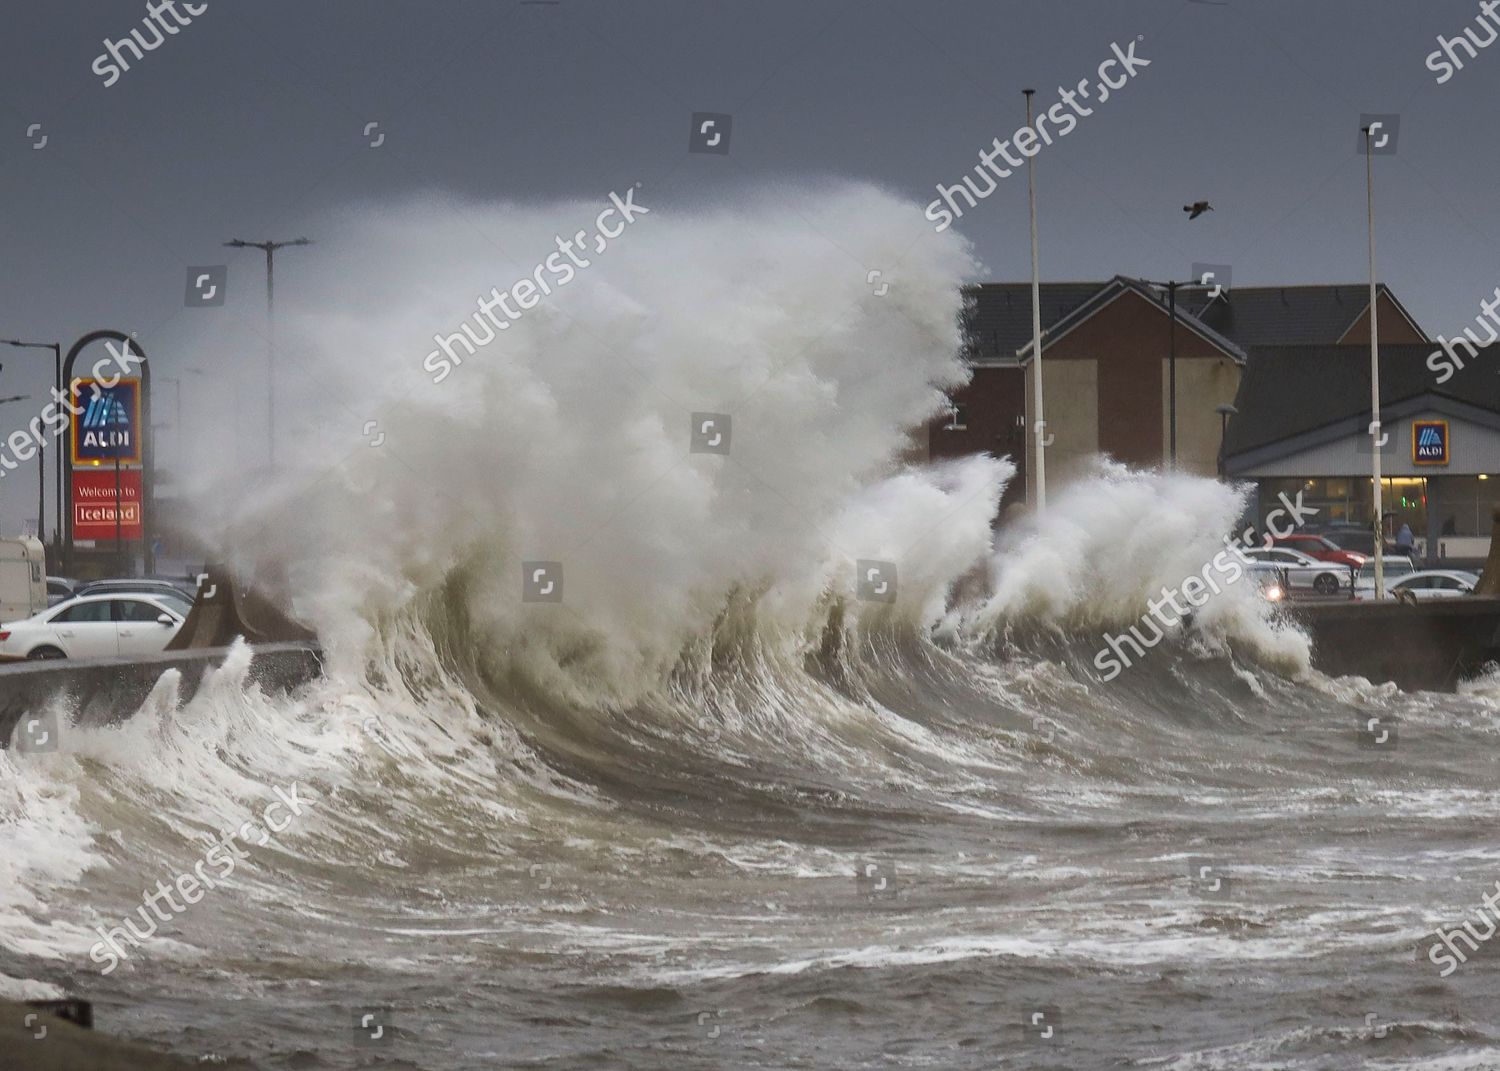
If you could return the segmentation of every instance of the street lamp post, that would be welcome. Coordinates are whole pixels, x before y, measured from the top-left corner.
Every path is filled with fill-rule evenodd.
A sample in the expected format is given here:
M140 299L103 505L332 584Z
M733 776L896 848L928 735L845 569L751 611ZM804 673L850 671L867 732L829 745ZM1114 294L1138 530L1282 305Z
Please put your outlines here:
M1177 466L1176 376L1176 363L1175 330L1176 325L1175 298L1178 283L1174 280L1167 283L1169 301L1169 453L1171 466L1174 470Z
M1046 511L1045 469L1045 426L1041 335L1040 290L1035 164L1034 153L1027 159L1032 278L1031 283L1033 382L1033 447L1035 458L1036 487L1031 495L1038 515ZM1028 129L1032 124L1032 99L1035 89L1022 89L1026 102L1026 121Z
M178 377L161 376L162 381L171 384L174 389L174 422L170 425L156 424L154 428L172 427L174 435L174 456L173 479L174 499L179 501L184 497L185 475L184 421L182 407L182 379ZM185 373L201 376L208 375L203 369L192 366L182 368Z
M269 468L274 472L275 458L275 387L274 254L276 250L292 246L305 246L313 243L303 236L293 240L253 242L236 239L223 243L228 248L256 248L264 251L266 260L267 296L268 387L268 454Z
M175 464L178 471L179 480L183 461L181 394L181 380L177 377L161 376L162 381L174 385L174 426Z
M1170 466L1175 469L1177 462L1176 367L1176 293L1179 288L1198 289L1210 284L1198 283L1182 284L1174 280L1162 282L1142 279L1138 281L1157 290L1165 289L1168 297L1169 329L1168 364L1169 456Z
M45 439L38 444L38 538L45 544ZM55 367L55 382L60 398L62 382L60 343L27 342L19 340L0 340L4 344L17 348L48 349L53 350ZM62 468L60 453L56 462L55 503L57 514L54 530L55 536L60 539L62 500ZM59 450L63 449L59 442Z
M1374 596L1377 601L1385 598L1384 559L1384 534L1380 446L1384 437L1381 430L1381 412L1378 343L1377 286L1375 267L1375 238L1371 126L1362 127L1366 160L1369 287L1371 411L1370 423L1374 538L1373 542L1374 572Z
M182 381L178 380L179 390L177 396L177 419L179 427L179 436L186 429L180 405L181 399L180 385ZM209 373L202 368L195 366L186 366L182 370L188 374L200 377L209 377ZM179 465L185 473L185 454L179 458Z

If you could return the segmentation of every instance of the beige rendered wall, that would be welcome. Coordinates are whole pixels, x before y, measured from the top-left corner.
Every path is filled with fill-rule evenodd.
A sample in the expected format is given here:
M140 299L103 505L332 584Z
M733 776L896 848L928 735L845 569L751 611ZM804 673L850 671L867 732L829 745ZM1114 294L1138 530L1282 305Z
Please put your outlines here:
M1076 477L1090 458L1099 451L1098 422L1098 369L1096 360L1086 359L1048 360L1044 358L1042 364L1047 430L1054 440L1045 453L1049 489Z
M1239 387L1240 367L1228 358L1177 359L1177 412L1178 468L1183 471L1211 477L1216 475L1221 431L1221 419L1215 407L1232 403ZM1162 405L1161 441L1163 458L1168 457L1170 438L1169 380L1168 361L1161 361Z

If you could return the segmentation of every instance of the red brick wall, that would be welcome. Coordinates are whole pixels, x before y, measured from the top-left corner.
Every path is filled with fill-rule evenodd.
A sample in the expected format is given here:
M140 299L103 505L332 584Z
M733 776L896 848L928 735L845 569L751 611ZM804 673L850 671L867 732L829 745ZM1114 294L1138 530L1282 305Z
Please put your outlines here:
M1428 341L1419 331L1415 330L1405 316L1399 311L1386 293L1381 292L1378 300L1379 322L1379 339L1381 344L1421 343ZM1369 344L1369 318L1367 312L1362 312L1359 318L1349 329L1340 342L1348 345Z
M1025 413L1025 393L1024 372L1019 368L978 367L973 370L973 378L967 386L953 392L950 397L967 408L967 430L945 430L949 419L946 415L935 420L928 427L929 456L934 460L959 457L980 453L1011 457L1018 471L1007 488L1002 504L1025 500L1025 440L1024 429L1016 423Z
M1078 359L1097 360L1098 390L1099 450L1118 460L1145 467L1163 462L1163 363L1169 352L1169 316L1140 296L1128 292L1044 350L1044 361ZM1223 359L1224 354L1179 321L1176 333L1177 360ZM1047 398L1047 408L1068 403L1065 398ZM1178 413L1185 399L1180 392Z

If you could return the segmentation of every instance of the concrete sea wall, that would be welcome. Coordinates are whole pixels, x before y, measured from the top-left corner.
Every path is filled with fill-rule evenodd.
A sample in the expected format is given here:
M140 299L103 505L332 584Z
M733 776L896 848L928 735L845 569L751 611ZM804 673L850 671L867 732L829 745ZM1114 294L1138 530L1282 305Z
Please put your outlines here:
M196 693L207 670L221 664L231 648L214 647L164 653L156 656L26 662L0 666L0 747L11 746L16 729L23 715L40 711L63 695L68 697L70 708L75 709L74 724L88 726L106 725L127 718L140 707L164 672L172 668L182 673L181 696L185 699ZM296 641L253 645L250 678L267 692L287 692L322 673L321 651L315 642Z

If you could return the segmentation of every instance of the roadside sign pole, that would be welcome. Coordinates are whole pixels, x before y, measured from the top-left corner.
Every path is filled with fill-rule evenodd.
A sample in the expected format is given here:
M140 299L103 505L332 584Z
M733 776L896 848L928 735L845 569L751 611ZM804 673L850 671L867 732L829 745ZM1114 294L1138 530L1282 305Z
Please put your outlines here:
M149 431L151 418L150 366L146 355L130 334L110 329L91 331L78 339L69 350L62 369L62 382L66 384L68 404L76 405L77 387L81 377L75 376L74 368L81 351L99 341L113 341L121 346L121 354L130 358L126 363L137 367L119 369L123 378L127 373L138 378L140 419L136 434L141 436L139 509L141 514L144 572L149 575L155 572L152 542L154 471L154 440ZM79 433L78 416L74 414L69 423L69 441L66 451L66 476L62 481L65 491L65 507L62 511L61 550L64 573L72 575L76 564L73 481L74 453ZM117 477L116 481L117 565L123 545L120 528L120 460L117 453L115 458Z
M118 454L118 444L116 444L116 455L114 461L115 489L114 515L115 521L115 539L116 575L124 575L124 552L122 536L122 520L123 504L121 500L121 489L120 460Z

